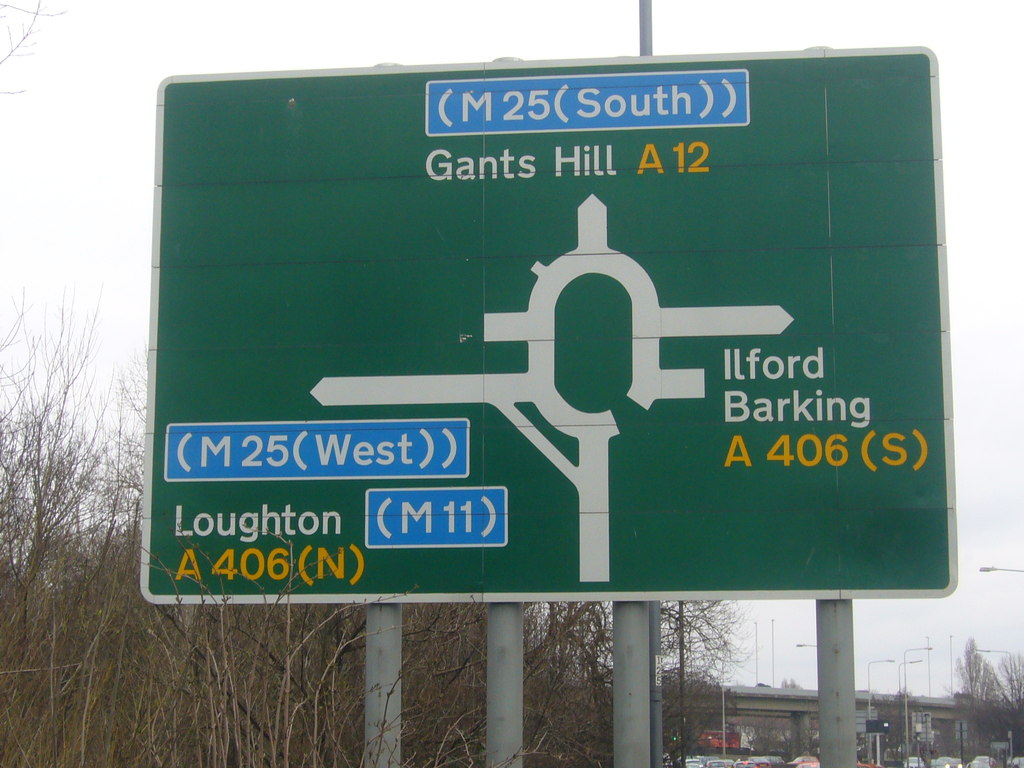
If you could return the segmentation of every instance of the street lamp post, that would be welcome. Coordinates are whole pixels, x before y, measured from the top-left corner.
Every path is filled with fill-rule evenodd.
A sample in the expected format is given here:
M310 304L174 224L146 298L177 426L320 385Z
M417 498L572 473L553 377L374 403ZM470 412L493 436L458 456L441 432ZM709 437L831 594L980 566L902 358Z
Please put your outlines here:
M725 670L726 664L723 657L722 666L721 689L721 723L722 727L721 734L721 754L724 759L726 753L726 703L725 680Z
M993 654L1005 654L1009 659L1013 655L1008 651L1004 650L988 649L976 649L978 653Z
M906 734L907 738L907 752L909 752L910 744L909 711L909 691L905 690L905 724L907 728ZM923 647L912 648L905 650L903 655L904 659L904 667L907 663L907 654L912 652L923 651L930 652L932 649L930 644ZM906 669L904 668L904 686L907 690L908 686L906 680Z
M758 626L758 622L754 621L755 635L755 685L759 684L760 680L759 675L759 651Z
M931 650L930 637L926 636L926 646L928 647L927 658L928 689L928 695L930 698L932 694L931 685L931 667L930 656Z
M817 644L803 643L797 643L796 646L798 648L817 648Z
M886 659L882 660L877 660L869 661L867 665L867 682L868 692L867 719L871 719L872 688L871 685L871 665L879 663L895 663L895 659ZM881 765L880 740L880 733L874 733L874 740L875 763Z
M722 717L721 746L721 752L723 759L726 754L726 712L725 689L724 677L723 676L722 689L721 713Z
M949 696L952 697L955 695L954 684L954 674L953 651L953 639L954 635L950 634L949 637L949 675L950 679L949 692Z
M907 760L909 759L910 741L909 706L909 695L907 681L906 667L908 664L921 663L921 659L906 661L906 653L915 650L922 650L920 649L910 649L904 653L904 661L899 664L898 672L902 670L905 719L905 725L903 749L903 755L905 768L907 768Z

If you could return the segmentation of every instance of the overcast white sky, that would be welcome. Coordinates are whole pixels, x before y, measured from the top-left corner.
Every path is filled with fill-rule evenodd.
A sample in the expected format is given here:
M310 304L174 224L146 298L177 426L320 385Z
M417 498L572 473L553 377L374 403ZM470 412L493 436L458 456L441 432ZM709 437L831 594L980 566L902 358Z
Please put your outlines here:
M156 92L162 78L178 74L360 67L385 62L428 64L486 61L507 55L529 60L630 56L639 53L637 0L394 0L273 3L260 0L48 0L46 8L61 15L41 20L30 55L0 65L0 92L23 91L0 97L0 329L11 320L10 298L22 296L39 312L72 295L79 310L98 309L101 335L100 375L146 348L149 306ZM694 3L654 0L654 54L661 55L790 51L825 45L838 48L927 46L939 60L953 351L960 585L952 598L855 602L857 688L867 688L868 661L896 659L930 641L933 651L906 654L927 661L906 667L913 693L944 695L950 687L950 660L972 635L980 647L1024 653L1024 573L978 573L982 564L1024 569L1024 492L1019 481L1024 465L1024 381L1021 308L1020 181L1024 174L1020 148L1021 99L1016 90L1020 31L1006 16L1008 6L987 0L965 4L864 0L848 3L793 0ZM744 602L749 616L741 640L749 655L732 676L740 684L764 683L793 678L805 688L816 687L815 651L795 645L815 642L814 601ZM872 689L884 692L897 689L897 663L871 666ZM771 559L770 547L753 556Z

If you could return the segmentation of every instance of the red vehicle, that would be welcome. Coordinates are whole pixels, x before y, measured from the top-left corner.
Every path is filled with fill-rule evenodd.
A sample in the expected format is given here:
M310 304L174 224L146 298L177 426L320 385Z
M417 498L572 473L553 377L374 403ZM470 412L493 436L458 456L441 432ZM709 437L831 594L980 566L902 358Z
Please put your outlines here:
M705 731L700 734L697 741L698 746L703 748L721 750L723 747L723 731ZM727 750L738 750L740 747L740 736L738 732L725 731L724 748Z

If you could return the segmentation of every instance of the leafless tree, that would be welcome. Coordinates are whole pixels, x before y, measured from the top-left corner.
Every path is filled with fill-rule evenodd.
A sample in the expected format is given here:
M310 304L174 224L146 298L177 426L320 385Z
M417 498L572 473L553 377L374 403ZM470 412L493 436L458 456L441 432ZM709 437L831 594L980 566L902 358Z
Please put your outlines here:
M1024 715L1024 654L1018 652L1007 656L1002 659L999 666L999 672L1001 679L1001 690L1003 698L1010 708ZM1024 738L1024 724L1022 724L1021 731Z
M998 668L999 685L998 700L991 710L991 721L987 732L991 734L994 741L1005 741L1008 733L1013 732L1017 755L1024 751L1019 748L1024 740L1024 653L1014 653L1003 656Z
M89 375L95 336L92 321L58 310L41 333L32 333L20 318L0 336L0 765L63 768L98 765L218 768L261 767L357 768L362 763L365 611L361 606L292 605L284 594L274 605L149 606L138 588L143 459L145 374L140 363L129 364L109 391L97 392ZM593 768L611 765L611 605L602 603L537 603L525 607L525 763L532 768ZM405 764L416 768L473 767L484 764L486 692L486 607L478 604L410 605L404 613L402 746ZM699 701L716 697L722 661L733 653L727 623L738 617L728 603L665 604L664 637L685 639L687 707L692 722L698 722Z
M698 738L704 730L721 730L721 693L726 671L735 663L741 660L741 652L735 641L736 630L745 618L737 603L725 601L684 601L663 603L662 646L666 655L679 661L674 670L670 669L664 684L664 721L666 734L675 733L677 740L672 743L675 758L694 753Z
M999 681L994 669L987 659L978 650L975 640L972 636L967 642L962 657L957 660L956 667L962 694L977 702L991 701L996 698L999 687Z
M47 11L41 0L27 0L27 4L14 5L0 2L0 25L3 29L4 40L0 45L0 66L14 58L29 55L34 45L34 38L38 32L41 19L58 15ZM0 91L4 95L10 95L18 91Z
M986 752L991 741L1005 741L1009 731L1019 734L1024 733L1024 654L1017 653L1005 655L1001 660L997 671L978 649L973 638L968 638L962 658L957 661L957 668L961 689L957 695L967 712L971 722L969 747Z

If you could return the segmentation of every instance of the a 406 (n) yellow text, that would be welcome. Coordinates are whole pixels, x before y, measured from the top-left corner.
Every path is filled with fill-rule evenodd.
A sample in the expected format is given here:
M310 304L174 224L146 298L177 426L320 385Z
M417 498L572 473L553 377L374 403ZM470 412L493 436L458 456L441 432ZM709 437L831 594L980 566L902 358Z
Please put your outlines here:
M266 553L255 547L238 550L234 548L225 549L216 559L206 559L204 555L198 557L194 548L185 549L175 575L176 580L185 579L201 583L205 580L200 561L208 565L207 575L233 581L236 577L255 582L268 577L271 581L284 581L294 578L300 579L310 587L316 582L331 578L355 585L362 576L365 565L364 557L357 545L351 544L347 549L340 546L333 550L323 547L305 546L295 558L291 551L284 547L277 547Z

